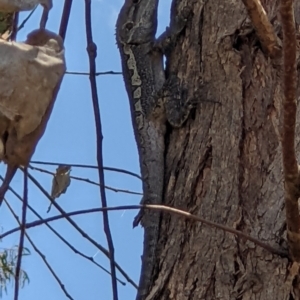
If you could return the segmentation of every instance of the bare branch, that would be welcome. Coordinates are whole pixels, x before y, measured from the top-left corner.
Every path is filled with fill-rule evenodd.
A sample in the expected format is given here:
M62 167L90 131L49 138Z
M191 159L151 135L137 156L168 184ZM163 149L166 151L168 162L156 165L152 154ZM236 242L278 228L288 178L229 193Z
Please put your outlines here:
M3 200L6 193L9 188L11 182L14 177L15 174L17 170L17 167L13 166L12 166L8 164L7 166L5 178L4 179L1 186L0 187L0 205L1 205Z
M266 12L261 4L260 0L242 0L248 12L248 14L252 22L254 28L263 48L267 51L271 58L275 58L281 55L281 49L278 43L278 41L272 25L268 19Z
M75 253L90 261L101 269L108 274L111 275L111 274L107 269L103 267L95 261L93 257L90 257L80 251L73 246L61 235L50 225L47 223L44 224L64 243ZM36 210L34 210L28 203L27 205L28 209L41 220L43 220L43 218L38 214ZM23 201L21 197L15 190L10 187L9 186L9 189L22 203ZM125 285L127 284L119 279L117 279L120 284ZM0 176L0 178L2 181L4 180L2 176Z
M58 283L60 287L63 291L67 298L71 300L74 300L71 296L67 291L64 284L62 282L51 266L48 262L45 256L36 246L31 239L27 233L26 236L26 237L35 251L36 252L37 252L42 259L45 264L50 272L51 272L52 276L55 278Z
M19 13L20 12L15 12L14 14L14 18L12 31L10 37L8 38L12 41L15 41L17 36L18 29Z
M28 198L28 183L27 168L24 168L24 185L23 198L22 215L21 224L17 218L17 220L19 224L21 229L20 236L17 259L15 275L15 281L14 300L18 300L19 290L20 274L22 257L24 244L25 227L26 221L26 217Z
M105 178L103 170L103 143L102 145L103 137L99 103L98 99L98 95L96 79L95 72L96 74L96 65L97 47L93 40L92 32L91 9L91 0L85 0L85 23L86 27L87 49L88 56L89 60L90 72L90 77L89 75L91 89L96 131L97 157L101 201L102 207L107 207L106 194L104 186L105 186ZM113 299L118 300L118 295L117 286L115 265L114 260L114 247L111 233L110 228L108 215L107 211L103 211L103 222L104 230L107 240L109 250L110 254L110 261L112 285Z
M95 76L106 75L122 75L122 72L112 71L106 71L102 72L97 72L96 71ZM65 74L74 75L88 75L89 77L90 73L84 72L76 72L66 71Z
M35 11L37 7L36 5L35 7L28 15L19 26L18 25L17 32L18 32L22 29L31 17Z
M81 168L85 168L98 169L98 166L81 164L71 164L55 162L51 162L35 161L30 161L30 163L35 164L51 165L55 166L62 165L62 164L68 166L76 167ZM116 172L123 173L137 178L141 180L142 180L141 176L137 174L123 169L110 167L103 167L103 170L111 171Z
M41 29L45 29L46 27L46 25L48 20L49 10L48 8L44 7L42 15L40 22L40 27Z
M203 223L204 224L233 234L240 238L250 241L261 247L271 253L277 255L284 257L288 257L288 252L283 249L277 247L273 247L263 242L256 238L250 236L242 232L221 224L215 223L194 215L188 212L178 209L162 205L123 205L125 206L107 207L89 209L70 212L65 214L70 217L77 215L99 212L100 211L132 210L139 209L151 209L171 213L184 217L188 219ZM56 216L53 216L43 220L40 220L25 224L27 228L38 226L45 223L50 222L64 218L61 214ZM15 228L0 235L0 239L21 229L19 228Z
M136 195L142 196L143 194L144 193L137 192L121 189L114 188L106 185L105 188L112 191L117 193L118 192L126 193ZM89 179L87 179L79 177L74 176L70 176L70 178L75 180L87 182L87 183L95 185L100 186L100 184ZM53 176L56 174L47 170L30 166L29 167L30 169L42 172L48 174L52 175Z
M59 34L62 38L64 41L66 33L69 19L70 15L71 8L72 6L72 1L74 0L65 0L63 12L62 16L61 21L59 32Z
M61 281L54 271L51 266L47 261L45 256L36 246L31 239L28 234L24 231L26 237L32 246L33 248L39 255L42 259L48 269L53 276L56 280L60 286L67 298L68 298L71 300L73 300L73 298L69 295ZM22 227L21 223L19 221L18 217L14 212L12 208L6 200L5 198L4 200L5 202L10 211L13 215L14 217L21 227ZM17 298L15 297L15 300L19 298ZM15 295L16 297L16 294Z
M53 202L53 206L61 213L62 217L62 218L66 218L66 219L81 235L97 248L101 252L110 259L110 255L109 251L99 244L93 239L74 222L62 208L54 201ZM27 174L29 178L40 190L51 202L53 200L52 199L50 195L30 173ZM128 282L137 289L137 285L134 282L128 275L120 266L117 262L115 262L115 266ZM1 235L0 238L1 240Z

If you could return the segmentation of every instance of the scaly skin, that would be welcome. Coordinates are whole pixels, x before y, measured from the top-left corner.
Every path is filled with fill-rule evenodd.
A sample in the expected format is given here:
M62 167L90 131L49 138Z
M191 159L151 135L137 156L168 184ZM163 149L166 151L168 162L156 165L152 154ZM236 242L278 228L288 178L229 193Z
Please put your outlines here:
M161 90L165 81L162 54L151 50L155 37L157 22L157 10L158 0L141 0L135 4L130 0L126 0L122 8L117 21L117 42L121 55L123 74L127 92L129 98L134 131L139 153L141 172L143 180L143 191L144 195L142 203L147 204L161 204L163 195L164 164L164 160L166 120L162 101L157 97L157 93ZM145 230L144 241L144 247L142 259L142 268L140 278L139 289L136 300L140 300L145 299L153 282L153 278L156 248L158 237L160 214L154 211L144 211L141 222Z

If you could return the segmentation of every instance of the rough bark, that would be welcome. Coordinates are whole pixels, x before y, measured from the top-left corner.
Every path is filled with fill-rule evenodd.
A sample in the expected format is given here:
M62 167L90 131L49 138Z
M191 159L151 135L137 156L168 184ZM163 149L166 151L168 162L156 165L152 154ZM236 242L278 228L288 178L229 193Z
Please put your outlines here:
M188 97L199 99L199 104L185 125L179 129L169 128L167 140L164 204L183 209L212 221L230 226L271 244L285 247L286 243L284 200L280 140L282 109L282 90L280 72L280 62L276 65L264 53L249 20L242 1L215 0L205 1L178 0L173 2L172 17L187 5L192 7L193 12L185 30L167 58L167 72L177 74L188 91ZM157 279L147 299L299 299L299 290L297 277L293 282L286 280L289 260L271 254L252 243L241 240L232 235L203 225L164 214L160 230L159 248L156 267ZM278 16L278 1L261 1L279 37L281 37ZM296 150L299 150L299 138L296 137ZM204 100L218 101L219 103L208 102Z

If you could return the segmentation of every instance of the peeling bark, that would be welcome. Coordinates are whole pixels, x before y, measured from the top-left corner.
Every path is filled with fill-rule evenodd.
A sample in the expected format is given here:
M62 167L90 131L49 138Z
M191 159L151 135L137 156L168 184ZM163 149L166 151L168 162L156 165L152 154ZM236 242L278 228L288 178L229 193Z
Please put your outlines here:
M272 63L260 45L258 38L252 26L242 1L204 1L176 0L172 7L172 18L187 5L192 7L193 12L185 30L167 57L167 73L177 73L188 90L188 98L199 98L199 104L183 128L177 129L169 128L167 142L164 204L191 212L208 220L226 225L242 231L272 245L286 247L286 234L283 177L281 153L281 128L283 91L280 74L280 62ZM160 230L159 248L156 267L157 279L147 299L298 299L299 291L297 275L293 281L287 280L288 260L271 254L248 241L243 241L230 234L173 216L164 214ZM277 17L278 7L277 1L261 1L273 25L278 37L282 37L280 24ZM296 134L296 152L299 152L299 135ZM215 103L206 100L220 102Z

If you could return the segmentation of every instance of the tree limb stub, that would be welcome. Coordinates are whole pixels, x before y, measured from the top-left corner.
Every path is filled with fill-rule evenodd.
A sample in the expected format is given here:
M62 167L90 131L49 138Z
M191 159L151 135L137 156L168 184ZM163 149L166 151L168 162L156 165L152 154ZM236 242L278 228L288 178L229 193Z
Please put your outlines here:
M277 38L272 25L268 19L267 15L264 9L259 0L242 0L248 12L248 14L256 31L258 37L264 50L269 54L271 58L275 58L281 56L281 47L279 46Z
M300 193L299 186L299 173L295 151L295 134L296 114L297 106L296 102L297 80L296 57L296 34L294 18L293 4L293 0L281 0L280 10L283 32L283 68L282 72L283 80L283 90L284 94L283 101L284 118L283 122L282 143L283 168L284 172L285 190L285 202L287 229L287 233L290 255L293 261L300 262L300 221L298 203Z

